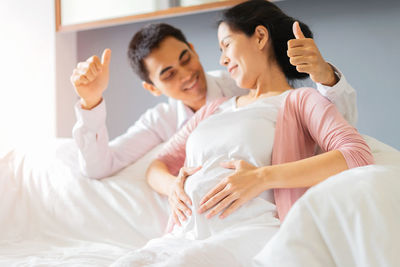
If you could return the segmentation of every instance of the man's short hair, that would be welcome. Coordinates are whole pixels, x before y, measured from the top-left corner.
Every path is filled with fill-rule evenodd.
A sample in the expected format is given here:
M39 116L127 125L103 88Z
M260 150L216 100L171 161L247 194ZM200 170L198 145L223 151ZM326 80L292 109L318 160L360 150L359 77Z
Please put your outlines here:
M132 38L129 45L128 52L128 56L130 64L134 71L142 80L152 84L152 81L150 80L148 71L145 66L144 60L154 49L158 48L160 44L165 38L170 37L176 38L176 39L189 45L185 37L182 32L178 29L170 25L163 23L156 24L151 24L147 25L137 32Z

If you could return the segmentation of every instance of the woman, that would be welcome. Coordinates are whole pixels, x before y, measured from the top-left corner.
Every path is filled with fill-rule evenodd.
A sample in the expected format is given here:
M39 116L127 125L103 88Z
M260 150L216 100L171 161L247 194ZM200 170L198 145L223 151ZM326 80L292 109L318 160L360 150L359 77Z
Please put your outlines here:
M286 43L293 38L292 24L301 35L298 24L272 3L260 0L245 2L226 11L218 29L218 38L222 53L220 63L226 67L239 87L250 89L247 95L226 100L219 100L201 109L187 125L169 141L159 157L150 166L147 175L150 186L158 192L168 196L175 225L171 233L161 238L150 241L145 247L125 259L139 264L147 259L152 263L162 263L168 266L224 265L229 266L249 266L253 257L279 228L279 221L276 217L278 208L279 217L283 219L291 205L303 193L303 189L284 189L310 187L327 178L348 168L370 164L373 160L368 147L356 130L348 125L332 104L311 88L292 89L287 80L305 77L302 73L308 66L301 65L302 57L289 62L286 50ZM291 40L289 44L291 53L296 53L303 48ZM300 24L307 37L311 37L311 33L306 25ZM317 144L325 153L313 156ZM291 63L300 65L296 68ZM203 213L211 208L208 214ZM213 216L222 212L220 216Z

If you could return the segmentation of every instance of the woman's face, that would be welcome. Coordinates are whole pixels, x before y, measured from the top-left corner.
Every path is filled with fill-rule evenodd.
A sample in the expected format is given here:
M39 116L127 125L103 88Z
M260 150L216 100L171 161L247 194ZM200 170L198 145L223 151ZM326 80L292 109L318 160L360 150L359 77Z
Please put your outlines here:
M220 64L226 67L231 76L235 81L238 86L242 88L253 89L256 87L258 77L266 64L266 56L262 49L260 49L260 43L255 33L250 37L239 31L232 31L230 27L225 23L220 23L218 30L218 38L221 51Z

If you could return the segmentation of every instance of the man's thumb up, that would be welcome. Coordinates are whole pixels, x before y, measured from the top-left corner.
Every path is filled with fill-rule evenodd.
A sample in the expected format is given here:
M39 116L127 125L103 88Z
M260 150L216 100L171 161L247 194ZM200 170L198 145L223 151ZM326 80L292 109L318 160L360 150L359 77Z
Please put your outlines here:
M111 49L108 48L104 50L102 56L101 63L103 66L103 68L107 68L108 69L110 63L111 57Z
M293 25L293 32L296 39L304 39L305 37L302 31L301 30L300 26L298 21L295 21Z

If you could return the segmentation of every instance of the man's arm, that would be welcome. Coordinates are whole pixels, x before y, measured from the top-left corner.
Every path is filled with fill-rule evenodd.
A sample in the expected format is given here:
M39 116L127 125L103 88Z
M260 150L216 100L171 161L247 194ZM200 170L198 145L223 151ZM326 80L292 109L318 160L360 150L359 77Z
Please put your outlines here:
M81 169L82 173L89 177L99 179L110 175L140 158L158 144L166 140L176 132L177 124L176 120L177 114L176 105L170 104L161 104L147 111L126 133L109 143L109 139L106 124L106 108L103 94L108 85L109 77L109 68L111 57L111 49L105 49L102 56L101 60L95 55L83 62L78 63L71 76L71 82L80 100L75 107L77 122L73 130L73 135L79 148L79 154Z
M158 105L154 108L150 109L144 114L140 118L126 133L109 142L108 132L106 126L106 114L105 101L103 100L100 104L91 110L82 109L79 102L75 107L77 122L74 127L73 132L73 136L79 148L79 160L82 173L86 176L97 179L103 178L111 175L123 168L139 159L157 145L165 141L176 132L176 113L172 106L164 103Z
M351 126L355 127L357 123L358 115L356 99L356 92L354 88L348 83L344 75L334 66L330 64L332 70L335 74L337 76L338 82L332 86L327 86L317 82L317 88L320 93L334 104L338 110L342 115L349 123Z
M356 126L357 118L356 92L347 82L343 74L330 64L324 60L315 42L312 38L305 38L297 21L293 25L293 32L296 39L289 40L287 53L291 64L296 67L297 71L300 72L309 74L311 79L317 84L317 88L320 93L331 101L338 109L343 116L352 126Z

